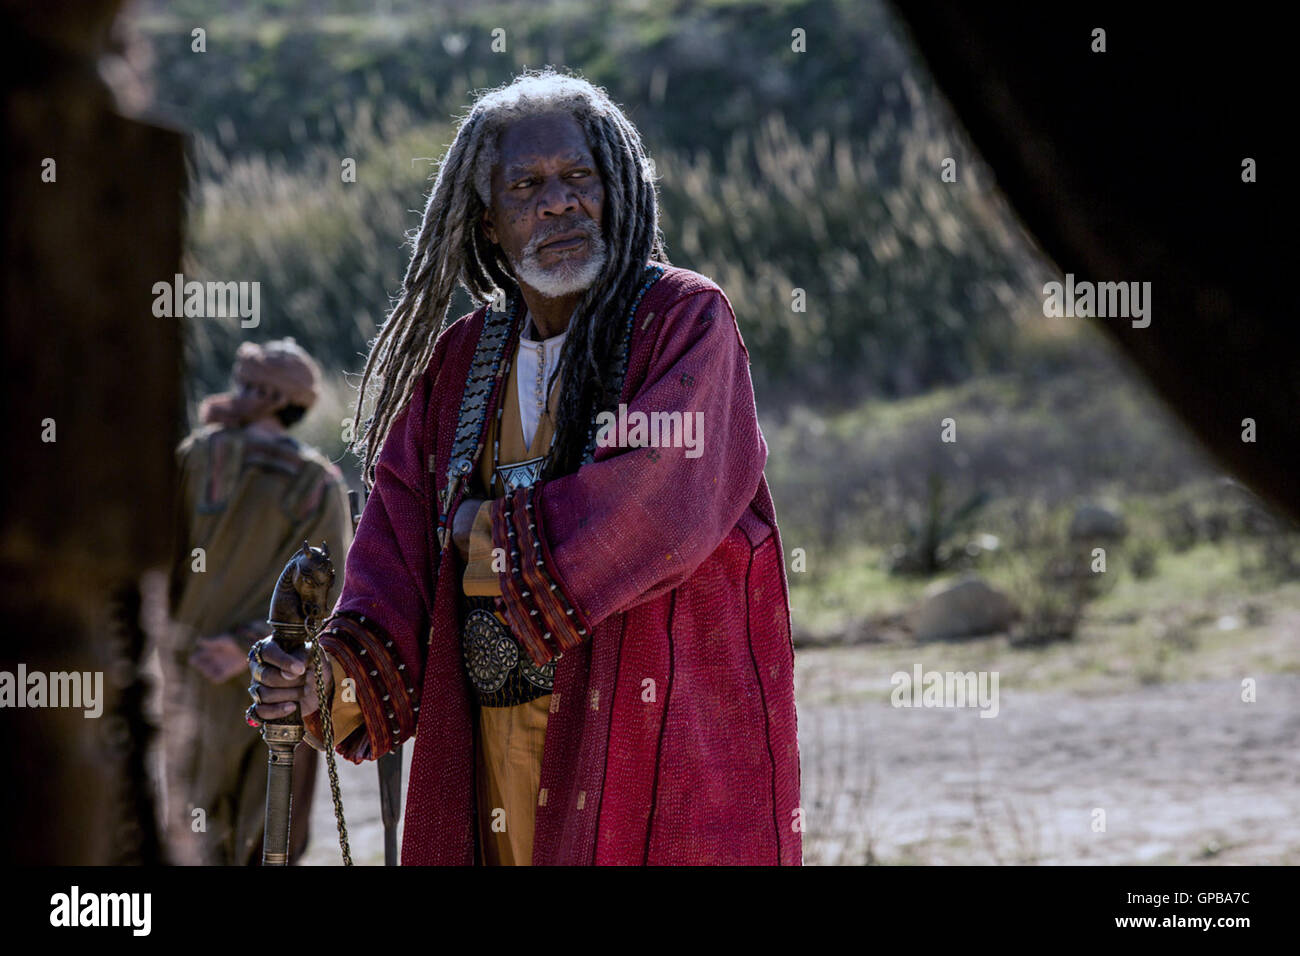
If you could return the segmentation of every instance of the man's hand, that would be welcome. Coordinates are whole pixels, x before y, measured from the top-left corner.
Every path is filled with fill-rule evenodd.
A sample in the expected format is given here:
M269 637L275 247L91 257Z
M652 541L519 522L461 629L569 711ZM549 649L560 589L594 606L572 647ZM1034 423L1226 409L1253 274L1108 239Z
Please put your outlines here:
M256 691L261 703L253 709L259 719L277 719L291 715L297 706L304 717L318 710L314 669L307 666L307 649L301 645L292 653L284 651L269 637L253 646L261 649L262 665L249 657L248 662L252 677L250 692ZM327 657L321 664L327 700L333 698L333 672Z
M467 497L463 499L456 512L452 524L452 534L453 542L463 561L469 561L469 549L470 537L474 521L479 507L485 499Z
M212 683L221 684L241 674L247 662L246 650L230 635L224 634L213 637L199 638L196 648L189 659L189 664L198 670Z

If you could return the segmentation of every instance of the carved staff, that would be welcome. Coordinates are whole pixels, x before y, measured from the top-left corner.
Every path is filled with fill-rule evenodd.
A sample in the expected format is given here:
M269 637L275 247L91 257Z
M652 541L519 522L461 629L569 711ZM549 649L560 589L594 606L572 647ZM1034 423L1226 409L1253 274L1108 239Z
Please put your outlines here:
M310 640L314 641L323 621L335 575L326 541L318 550L304 541L302 549L290 559L277 582L268 617L274 642L284 651L292 653ZM292 800L292 782L295 749L303 739L304 727L300 712L296 708L290 716L262 721L261 733L268 748L268 774L263 855L263 866L283 866L288 864ZM351 865L331 749L332 739L325 742L345 865ZM321 716L329 730L328 713ZM320 675L317 665L318 689Z

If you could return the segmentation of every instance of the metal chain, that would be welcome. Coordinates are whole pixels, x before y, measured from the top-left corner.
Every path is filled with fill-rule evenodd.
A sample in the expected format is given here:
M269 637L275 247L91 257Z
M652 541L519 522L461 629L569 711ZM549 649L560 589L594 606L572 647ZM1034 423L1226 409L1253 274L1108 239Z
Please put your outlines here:
M319 640L314 640L312 654L314 665L318 702L323 730L323 742L339 840L344 866L352 866L348 837L341 797L334 748L331 702L326 697L323 675L322 654L320 649Z

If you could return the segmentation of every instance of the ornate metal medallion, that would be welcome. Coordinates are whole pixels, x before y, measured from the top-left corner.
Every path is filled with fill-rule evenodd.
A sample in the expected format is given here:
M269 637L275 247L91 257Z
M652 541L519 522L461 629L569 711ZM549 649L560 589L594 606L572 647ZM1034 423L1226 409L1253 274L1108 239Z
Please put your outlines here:
M519 671L526 681L530 684L549 693L553 690L556 666L560 656L558 654L542 667L538 668L527 654L520 654Z
M505 494L510 494L520 487L529 487L536 482L540 474L542 466L546 459L545 455L510 464L497 464L497 476L505 488Z
M463 629L463 652L468 675L476 690L483 694L492 694L504 686L511 672L520 662L520 648L508 631L491 611L479 608L471 611L466 617Z

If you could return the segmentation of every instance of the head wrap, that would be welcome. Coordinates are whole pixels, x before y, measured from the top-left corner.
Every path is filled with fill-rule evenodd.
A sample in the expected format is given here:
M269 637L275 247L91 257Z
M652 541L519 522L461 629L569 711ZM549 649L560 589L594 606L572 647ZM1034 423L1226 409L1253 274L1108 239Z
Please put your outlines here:
M245 342L237 350L232 378L237 387L234 391L212 395L202 401L199 417L203 423L241 426L268 416L288 405L298 405L309 409L318 398L321 374L317 363L291 337L262 344ZM265 394L259 394L255 389L260 386Z

